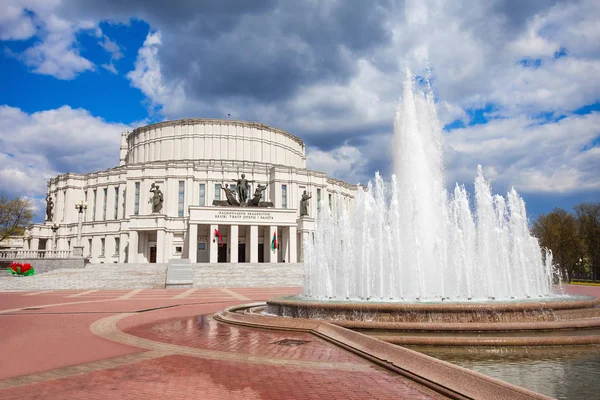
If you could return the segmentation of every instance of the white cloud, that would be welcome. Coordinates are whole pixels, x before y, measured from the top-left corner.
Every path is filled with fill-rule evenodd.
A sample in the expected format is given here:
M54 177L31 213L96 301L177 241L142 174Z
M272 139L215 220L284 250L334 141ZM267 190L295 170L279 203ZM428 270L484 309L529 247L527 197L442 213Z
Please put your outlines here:
M111 41L106 35L103 35L102 39L98 44L109 53L111 54L111 58L109 63L101 64L101 66L110 72L114 74L119 74L114 64L116 61L120 60L124 56L121 51L121 47L115 42Z
M34 35L36 31L36 27L31 17L20 7L10 3L3 6L0 10L0 40L23 40L28 39Z
M56 109L28 114L17 108L6 106L0 106L0 188L6 193L42 197L46 191L47 181L60 173L71 172L90 172L118 166L118 151L120 143L120 133L127 128L125 125L108 123L99 118L90 115L87 111L66 106Z
M600 113L595 112L587 115L572 115L554 123L544 123L543 119L535 120L523 116L511 119L498 119L485 124L451 131L447 136L448 143L455 152L449 157L447 174L451 181L471 182L477 164L481 164L488 169L484 171L500 186L507 188L514 185L521 192L547 192L564 193L582 191L600 190L600 165L600 146L593 146L593 142L599 137Z
M307 154L307 168L315 170L325 172L331 177L342 179L348 179L348 183L357 184L356 175L359 174L365 162L360 150L352 146L344 145L327 152L316 149L308 149Z
M62 0L4 0L9 3L4 5L0 11L0 40L23 40L35 37L39 39L31 46L27 48L21 53L16 53L10 50L6 53L19 59L35 73L52 76L58 79L69 80L86 71L95 70L95 64L81 55L77 35L86 33L99 38L99 45L111 55L111 61L101 66L112 72L117 73L113 62L123 57L120 47L103 34L98 25L100 21L86 18L74 18L70 16L60 14L57 10L66 3Z
M168 113L173 109L181 110L185 103L185 95L182 84L169 87L164 84L159 60L157 56L161 41L161 33L157 31L148 33L143 45L139 50L135 65L135 69L127 74L133 86L141 90L144 94L151 102L151 107L162 107L164 113Z

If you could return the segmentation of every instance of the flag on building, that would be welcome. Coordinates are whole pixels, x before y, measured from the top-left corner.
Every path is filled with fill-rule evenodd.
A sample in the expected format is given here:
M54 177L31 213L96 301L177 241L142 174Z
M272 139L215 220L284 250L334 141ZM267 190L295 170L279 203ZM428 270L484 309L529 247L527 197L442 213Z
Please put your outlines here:
M277 241L276 232L274 232L271 244L271 249L273 250L278 249L278 245Z
M218 229L215 229L214 233L215 237L218 237L219 239L219 244L222 245L223 245L223 240L222 236L219 232Z

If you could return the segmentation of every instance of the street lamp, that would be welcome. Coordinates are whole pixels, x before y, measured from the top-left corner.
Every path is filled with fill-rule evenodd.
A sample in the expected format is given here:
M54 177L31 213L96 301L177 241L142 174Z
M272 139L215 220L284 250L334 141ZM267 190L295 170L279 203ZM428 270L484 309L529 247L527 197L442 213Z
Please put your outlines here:
M83 199L75 203L75 208L78 212L78 219L77 242L77 246L74 247L74 256L83 256L83 249L81 245L81 237L83 212L87 209L87 203Z
M51 251L56 251L56 234L59 228L59 226L56 222L52 222L54 223L51 225L52 235Z

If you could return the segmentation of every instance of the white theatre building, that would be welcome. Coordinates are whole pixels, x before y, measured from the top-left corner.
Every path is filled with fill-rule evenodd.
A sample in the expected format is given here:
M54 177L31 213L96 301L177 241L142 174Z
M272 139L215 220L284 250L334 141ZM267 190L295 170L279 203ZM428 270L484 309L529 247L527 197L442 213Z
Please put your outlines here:
M51 221L31 226L25 236L24 250L73 250L75 246L83 246L83 254L94 263L163 263L174 258L188 258L193 262L294 262L302 260L302 237L310 232L321 200L332 208L349 206L357 189L355 185L331 178L324 173L306 169L305 145L301 139L287 132L258 123L228 120L198 119L186 119L149 125L122 134L119 167L83 174L66 173L50 180L48 191L54 203ZM263 201L274 203L270 208L213 206L213 200L225 200L225 192L220 188L224 183L235 190L235 181L244 173L250 182L250 198L258 184L268 185L263 194ZM162 211L152 213L152 184L158 185L163 195ZM310 194L308 217L299 217L300 200L304 189ZM83 200L88 204L82 214L81 243L77 239L79 215L74 203ZM277 238L278 248L272 249L273 236Z

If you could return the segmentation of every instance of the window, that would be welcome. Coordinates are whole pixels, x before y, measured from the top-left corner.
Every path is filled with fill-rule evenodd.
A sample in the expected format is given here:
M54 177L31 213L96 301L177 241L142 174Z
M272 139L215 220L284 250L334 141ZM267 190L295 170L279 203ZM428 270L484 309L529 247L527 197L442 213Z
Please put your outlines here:
M101 250L100 255L102 258L105 254L105 239L103 238L100 239L101 243Z
M198 250L201 251L205 251L206 249L206 244L207 243L202 242L198 243Z
M118 219L118 215L119 197L119 187L115 187L115 195L114 214L114 218L115 220Z
M97 191L95 188L93 191L93 203L92 220L95 221L96 219L96 205L97 195Z
M116 237L115 238L115 255L118 255L120 250L120 238Z
M107 198L108 188L104 188L103 191L103 198L104 196L103 203L103 220L106 220L107 214Z
M140 182L136 182L135 185L135 192L134 211L134 215L139 215L140 203Z
M71 240L67 240L67 250L71 250Z
M126 216L126 189L124 189L123 194L123 218L127 217Z
M219 183L215 184L215 190L214 199L217 200L221 200L221 184L217 184Z
M201 206L205 206L206 185L203 183L202 182L199 186L199 205Z
M282 208L286 209L287 207L287 185L284 184L283 183L281 187L282 191Z
M67 198L66 199L67 193L67 192L65 189L63 192L63 206L62 219L60 220L64 221L66 212Z
M182 253L182 246L175 246L175 253Z
M317 188L317 210L320 211L321 209L321 189L319 188Z
M332 194L329 194L328 197L329 203L329 207L331 211L332 208L332 202L333 202L332 198Z
M90 239L88 239L88 256L91 257L92 253L92 240Z
M178 205L178 217L183 217L184 215L184 208L185 188L185 181L179 181Z

